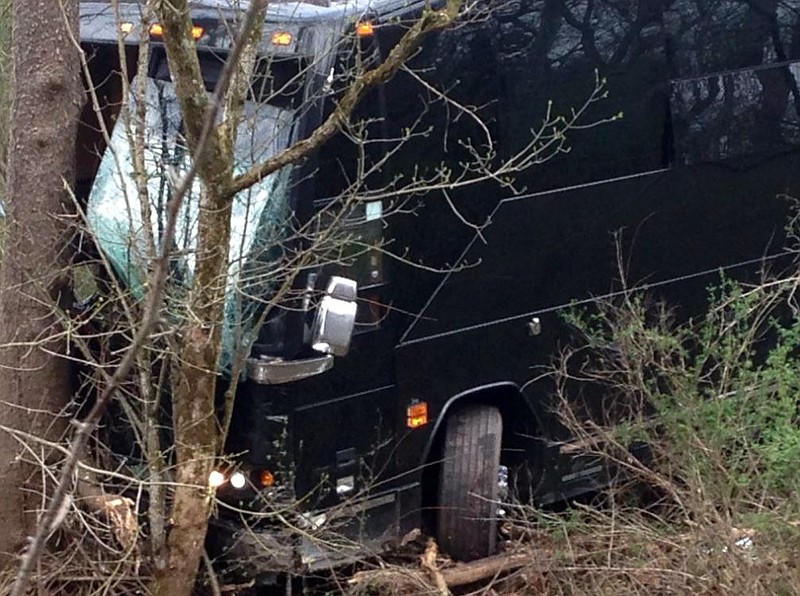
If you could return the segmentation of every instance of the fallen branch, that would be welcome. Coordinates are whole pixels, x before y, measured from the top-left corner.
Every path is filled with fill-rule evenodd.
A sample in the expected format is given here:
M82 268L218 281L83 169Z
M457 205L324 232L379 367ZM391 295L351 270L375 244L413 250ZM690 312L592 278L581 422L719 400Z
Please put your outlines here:
M441 570L448 587L456 587L478 582L489 578L493 578L533 563L537 559L529 552L508 552L466 563L460 563L453 567Z
M436 562L439 553L437 544L434 539L429 538L424 552L421 556L421 566L428 574L430 579L435 586L439 596L452 596L442 572L438 567Z
M499 554L467 563L458 563L451 567L441 568L435 563L438 552L435 543L431 540L421 558L421 571L399 567L395 569L387 568L359 572L347 581L351 587L367 586L378 587L391 586L394 593L401 593L404 587L410 588L415 585L434 585L439 596L450 595L450 589L496 578L500 576L523 567L534 565L541 567L544 562L531 553L518 551Z

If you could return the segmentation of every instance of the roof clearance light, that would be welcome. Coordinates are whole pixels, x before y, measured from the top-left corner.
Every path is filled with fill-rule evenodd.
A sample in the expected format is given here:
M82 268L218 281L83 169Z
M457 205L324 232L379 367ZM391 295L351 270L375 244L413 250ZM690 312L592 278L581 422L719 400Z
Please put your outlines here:
M276 31L272 33L271 40L273 45L282 46L287 46L291 44L293 40L293 36L291 32L285 31Z
M164 33L164 27L159 23L154 23L150 28L149 32L151 36L159 37L163 37ZM193 26L191 30L191 34L192 38L196 41L200 39L205 33L204 28L200 26Z
M407 409L407 427L413 429L420 428L428 423L428 404L425 402L418 402L416 403L412 403Z
M357 36L362 37L369 37L374 35L374 26L371 22L367 21L361 21L356 23L355 30Z
M124 34L128 34L133 30L134 24L130 22L124 22L120 24L120 31Z

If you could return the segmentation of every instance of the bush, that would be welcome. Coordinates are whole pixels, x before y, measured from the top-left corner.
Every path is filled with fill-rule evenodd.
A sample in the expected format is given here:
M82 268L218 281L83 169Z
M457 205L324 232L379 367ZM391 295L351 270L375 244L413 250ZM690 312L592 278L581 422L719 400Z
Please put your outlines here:
M563 353L555 374L562 419L575 435L594 447L592 455L604 457L611 468L622 471L617 483L600 496L602 507L573 507L566 515L546 516L527 507L515 508L510 533L550 545L557 563L536 581L545 594L638 594L671 593L728 594L800 594L800 574L795 563L800 542L800 477L795 470L800 457L800 325L793 300L799 278L791 276L750 287L727 279L709 291L709 312L681 323L671 308L642 293L626 292L617 301L598 304L592 311L572 312L568 318L581 340ZM648 445L646 462L632 446Z

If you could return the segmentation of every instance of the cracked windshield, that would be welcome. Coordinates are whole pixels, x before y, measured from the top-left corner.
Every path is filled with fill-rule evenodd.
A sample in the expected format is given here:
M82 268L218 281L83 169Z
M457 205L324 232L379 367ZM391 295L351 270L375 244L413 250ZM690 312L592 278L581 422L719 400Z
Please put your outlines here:
M146 275L148 241L143 222L148 216L140 205L134 166L135 115L137 111L139 80L135 77L131 84L127 110L123 109L115 126L89 198L88 219L116 272L134 292L141 294ZM237 194L233 203L227 287L226 317L229 323L228 329L241 320L246 296L253 296L269 286L271 266L280 255L280 241L289 213L288 168L272 174L248 190ZM143 154L146 176L145 184L150 214L152 239L158 247L164 233L168 213L167 208L173 186L169 179L180 181L190 167L181 113L174 86L166 69L166 61L162 60L153 76L144 80L146 109ZM271 95L252 90L243 108L235 143L235 167L239 174L289 145L294 111L252 99ZM201 203L200 181L196 177L178 213L171 263L172 281L189 286L194 269L198 214ZM203 64L204 77L208 75L207 86L213 86L223 62L214 60ZM265 81L263 75L254 79L253 87Z

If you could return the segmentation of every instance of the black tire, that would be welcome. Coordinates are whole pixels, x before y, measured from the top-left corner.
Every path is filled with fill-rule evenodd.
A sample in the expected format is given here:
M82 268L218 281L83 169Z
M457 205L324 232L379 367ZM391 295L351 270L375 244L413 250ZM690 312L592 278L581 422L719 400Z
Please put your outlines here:
M499 490L498 479L502 438L502 418L497 408L491 406L475 405L463 408L452 415L447 422L439 482L438 495L437 537L441 550L457 560L469 561L488 556L495 552L497 541L497 514Z

